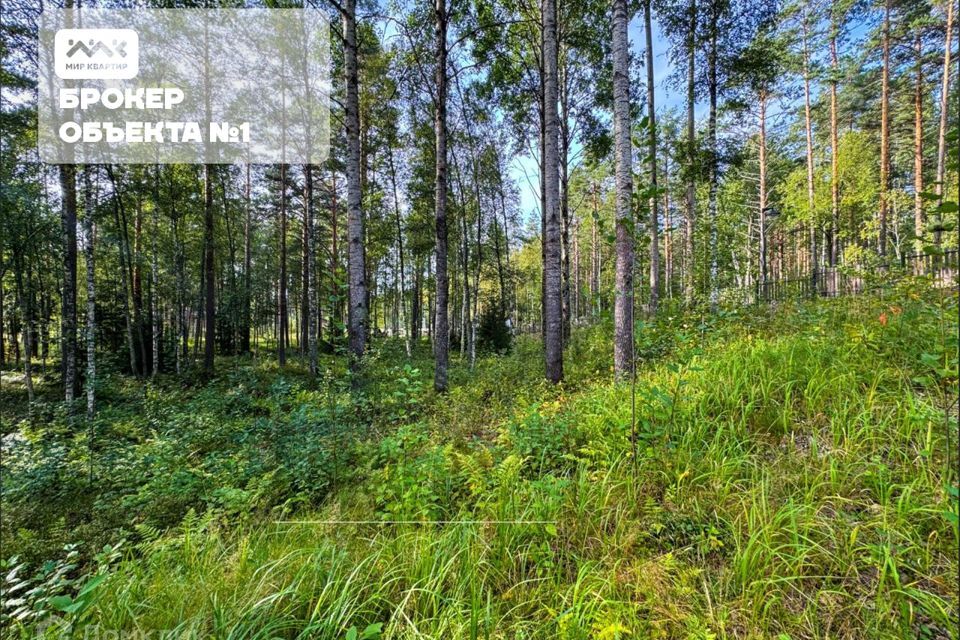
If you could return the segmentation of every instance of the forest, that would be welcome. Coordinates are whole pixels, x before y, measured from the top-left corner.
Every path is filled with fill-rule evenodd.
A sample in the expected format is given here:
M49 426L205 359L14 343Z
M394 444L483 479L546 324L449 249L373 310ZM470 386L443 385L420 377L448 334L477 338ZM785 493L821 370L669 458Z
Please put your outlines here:
M958 207L960 183L960 61L954 0L89 0L4 0L0 19L0 638L691 639L960 639L960 454L958 424ZM329 21L329 154L322 163L63 163L42 161L41 14L50 10L289 10L322 10Z

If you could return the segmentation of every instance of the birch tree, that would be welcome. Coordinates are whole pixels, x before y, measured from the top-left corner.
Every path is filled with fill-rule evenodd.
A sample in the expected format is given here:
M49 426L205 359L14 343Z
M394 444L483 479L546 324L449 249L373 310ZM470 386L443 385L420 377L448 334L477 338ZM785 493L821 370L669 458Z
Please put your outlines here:
M632 216L632 154L630 112L629 46L628 35L629 14L626 0L613 0L612 42L614 107L613 112L616 189L615 247L616 251L614 317L614 372L617 379L625 379L633 373L633 333L634 329L633 312L634 228Z

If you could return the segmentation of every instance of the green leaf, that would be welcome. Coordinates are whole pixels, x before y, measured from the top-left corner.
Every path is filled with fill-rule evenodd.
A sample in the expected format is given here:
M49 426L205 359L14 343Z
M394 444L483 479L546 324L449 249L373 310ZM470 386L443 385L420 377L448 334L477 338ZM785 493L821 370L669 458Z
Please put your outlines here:
M366 627L361 635L361 640L373 640L379 637L382 631L383 623L378 622L370 624Z
M358 640L358 629L354 626L347 631L345 638L347 640Z
M960 207L957 203L948 201L943 203L939 205L937 209L939 213L952 213L960 211Z
M74 603L71 597L64 595L50 597L49 602L50 606L59 611L67 612Z
M78 594L78 598L86 595L93 591L106 577L105 573L93 577L88 580L81 589Z

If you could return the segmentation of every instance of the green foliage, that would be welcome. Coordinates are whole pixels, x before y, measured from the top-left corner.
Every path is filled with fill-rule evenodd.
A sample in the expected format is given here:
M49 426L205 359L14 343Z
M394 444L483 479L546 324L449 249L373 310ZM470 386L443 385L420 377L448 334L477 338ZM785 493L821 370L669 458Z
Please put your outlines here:
M474 373L459 365L452 369L453 391L442 397L420 388L417 360L405 365L402 346L384 343L367 363L377 375L358 392L335 376L311 386L295 371L279 376L272 367L244 367L205 388L179 390L158 384L134 410L110 409L98 435L126 443L113 452L118 477L96 466L94 504L108 505L106 486L133 501L133 530L125 533L100 520L101 534L134 538L133 553L101 570L76 547L61 578L28 605L31 612L76 607L76 612L54 612L81 633L86 624L116 630L163 629L202 636L270 635L329 638L498 637L950 637L956 634L958 506L956 443L957 296L914 278L876 295L663 318L638 325L638 384L610 384L609 324L577 330L568 348L569 380L562 389L539 382L538 345L520 338L512 355L479 359ZM37 464L75 482L60 491L86 491L85 442L54 421L44 433L48 447L19 443L14 466L4 459L4 505L25 505L29 492L56 497L52 508L29 510L37 520L20 520L17 534L4 523L4 541L25 546L66 503L53 480L37 481ZM75 514L65 535L89 532ZM34 616L12 626L30 633L40 619ZM130 487L132 470L148 470L144 483ZM44 584L53 570L20 591ZM118 403L134 400L117 389Z
M542 406L534 406L522 419L508 423L503 436L503 445L528 462L528 470L536 477L552 473L569 473L575 465L575 460L570 454L577 451L582 441L575 426L563 416L555 414L548 417L544 415Z
M80 553L74 543L63 547L65 554L57 559L47 561L32 575L28 575L29 565L15 556L0 562L0 570L4 573L2 590L4 595L3 607L0 611L0 622L8 627L38 624L46 628L53 627L61 633L67 633L73 625L83 622L98 593L98 588L107 577L108 572L121 560L122 540L115 545L106 545L92 559L93 572L77 575Z
M512 337L510 329L507 325L507 318L499 304L486 306L481 313L477 330L477 348L482 352L502 354L508 353L511 347Z

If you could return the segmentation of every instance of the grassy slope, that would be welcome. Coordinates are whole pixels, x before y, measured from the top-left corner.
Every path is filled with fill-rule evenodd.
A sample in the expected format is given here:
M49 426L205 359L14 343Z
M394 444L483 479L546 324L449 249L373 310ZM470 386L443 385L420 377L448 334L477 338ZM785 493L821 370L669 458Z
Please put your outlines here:
M892 304L871 297L765 311L749 310L701 323L677 321L643 329L638 347L642 363L636 396L637 432L631 437L631 387L608 385L608 340L601 329L581 331L568 351L568 384L551 389L538 380L539 354L533 344L522 344L511 357L483 360L474 374L459 369L447 398L407 384L389 401L378 387L368 393L378 432L353 447L349 474L323 483L334 491L316 508L292 501L264 515L249 484L239 494L255 507L234 509L222 500L218 517L191 515L171 533L140 525L137 549L100 587L83 620L110 629L163 629L225 637L345 637L350 627L382 622L384 638L442 638L791 637L957 637L957 501L946 489L957 478L955 457L949 479L944 408L956 399L956 297L947 300L942 314L935 300L906 291ZM293 389L279 409L291 414L331 397ZM320 523L312 521L423 521L456 520L447 524ZM954 370L942 380L933 358L946 352ZM254 390L273 374L238 373ZM391 379L417 378L398 368Z

